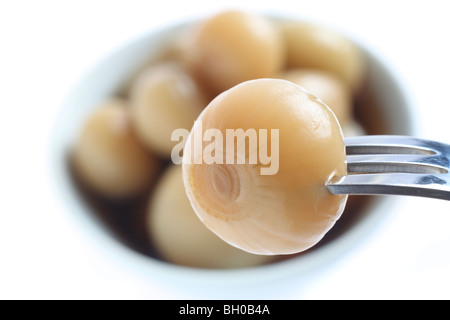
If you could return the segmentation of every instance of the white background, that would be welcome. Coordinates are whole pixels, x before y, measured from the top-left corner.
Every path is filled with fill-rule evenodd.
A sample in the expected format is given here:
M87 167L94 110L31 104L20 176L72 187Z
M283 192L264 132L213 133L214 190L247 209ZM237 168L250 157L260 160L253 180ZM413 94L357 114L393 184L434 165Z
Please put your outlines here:
M156 27L194 15L200 15L230 6L268 12L285 12L330 25L362 40L386 61L402 80L411 97L422 137L450 142L449 98L450 48L448 37L450 26L446 1L344 1L195 1L135 1L66 0L14 1L0 0L0 270L0 299L7 299L158 299L195 297L206 298L201 292L189 295L153 282L151 275L133 274L124 264L115 264L71 223L68 213L50 186L47 150L50 132L62 101L76 81L91 67L111 51L127 41ZM311 299L446 299L450 296L450 202L425 199L399 199L386 221L360 245L307 285L266 293L266 298ZM240 298L230 293L226 298Z

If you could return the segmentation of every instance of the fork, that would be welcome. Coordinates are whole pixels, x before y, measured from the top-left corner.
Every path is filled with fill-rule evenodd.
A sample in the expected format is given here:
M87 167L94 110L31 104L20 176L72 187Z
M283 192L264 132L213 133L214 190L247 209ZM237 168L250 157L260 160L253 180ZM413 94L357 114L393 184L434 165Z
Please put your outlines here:
M405 136L395 136L389 135L379 136L375 135L345 138L347 156L348 174L339 180L328 184L328 188L333 194L366 195L394 195L428 197L437 199L450 200L450 145L444 143Z

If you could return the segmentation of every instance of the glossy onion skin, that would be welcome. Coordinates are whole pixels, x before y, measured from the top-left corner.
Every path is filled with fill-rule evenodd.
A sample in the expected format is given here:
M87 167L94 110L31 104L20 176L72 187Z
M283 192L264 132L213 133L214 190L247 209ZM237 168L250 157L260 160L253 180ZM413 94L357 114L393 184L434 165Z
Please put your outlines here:
M336 116L342 128L348 125L353 119L352 92L342 80L333 73L327 71L315 69L292 69L281 74L280 78L290 81L303 87L321 99L333 112Z
M362 54L360 50L355 44L345 37L325 27L302 22L287 22L282 24L281 28L285 43L286 65L288 69L301 68L311 68L323 70L335 73L354 92L359 90L364 80L365 68L365 62Z
M220 237L232 245L252 253L268 255L279 254L289 254L301 252L318 243L343 212L347 197L332 195L325 186L327 182L346 174L346 159L344 142L340 126L333 112L318 99L299 86L285 80L267 79L260 79L242 83L223 93L211 102L198 119L202 123L203 131L211 128L220 129L225 137L225 129L279 129L279 171L274 175L260 175L261 162L256 165L242 164L192 164L192 159L200 156L195 153L193 133L199 121L194 127L187 141L183 161L183 177L187 194L196 213L202 222Z
M276 25L264 17L240 11L225 11L208 18L193 31L190 44L187 48L187 60L198 77L216 94L220 93L242 82L253 79L268 77L273 77L284 66L284 46L280 32Z
M198 85L182 66L176 63L163 63L149 68L139 75L132 87L130 93L131 115L136 132L140 139L146 144L149 149L153 150L162 157L169 158L173 147L177 142L171 141L171 135L174 130L181 128L189 130L192 126L194 121L207 104L207 100Z
M269 262L271 258L252 254L238 249L228 244L215 235L202 224L195 214L186 195L182 178L182 169L180 165L173 165L166 170L158 183L149 203L147 214L147 225L152 243L165 260L175 264L199 268L239 268L259 265Z
M114 199L123 199L132 197L146 190L147 186L152 182L160 167L158 159L149 152L136 136L131 124L129 110L123 100L113 99L103 103L89 116L82 129L75 146L72 159L75 171L87 187L101 196Z

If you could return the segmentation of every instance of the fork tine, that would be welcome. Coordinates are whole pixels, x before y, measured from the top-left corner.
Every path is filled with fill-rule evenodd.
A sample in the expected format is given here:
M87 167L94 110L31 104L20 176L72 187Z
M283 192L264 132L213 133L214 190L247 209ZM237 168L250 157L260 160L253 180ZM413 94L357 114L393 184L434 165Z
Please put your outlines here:
M346 138L347 160L349 175L342 177L338 182L330 182L327 186L330 192L337 194L386 194L418 196L450 200L450 145L438 142L405 136L361 136L363 137Z
M368 154L410 154L429 155L439 153L441 148L434 142L415 138L407 136L393 136L371 135L369 136L363 136L346 138L345 141L347 151L347 155Z
M425 197L447 200L450 200L450 174L435 176L437 175L421 174L397 173L385 174L358 174L345 176L338 181L326 186L334 194L348 194L371 195L403 195Z
M426 155L406 154L371 154L367 155L353 155L347 156L348 172L351 173L372 173L395 172L400 172L422 174L440 174L448 172L448 159L444 156L432 156Z

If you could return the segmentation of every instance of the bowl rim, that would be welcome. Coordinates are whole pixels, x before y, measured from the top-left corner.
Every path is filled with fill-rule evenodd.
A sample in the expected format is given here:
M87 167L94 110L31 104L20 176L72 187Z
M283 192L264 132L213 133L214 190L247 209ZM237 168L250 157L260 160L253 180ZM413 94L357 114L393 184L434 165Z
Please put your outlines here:
M67 147L60 137L61 124L70 112L68 108L69 102L75 98L88 78L93 76L103 63L112 59L132 45L145 41L162 33L171 33L184 28L197 19L179 23L162 25L122 44L110 55L95 65L82 76L67 96L61 107L52 130L50 145L50 159L49 163L53 188L63 206L70 209L65 210L70 219L81 233L109 258L121 265L126 264L126 268L131 268L139 274L145 276L157 272L159 281L194 283L198 285L229 285L257 283L294 276L308 275L337 261L339 256L344 256L356 248L364 239L368 239L368 234L377 226L386 220L386 213L393 205L396 200L392 197L384 197L371 202L367 210L371 211L355 227L347 231L332 241L299 257L295 257L266 265L246 268L230 269L203 269L176 265L146 256L127 247L112 237L104 230L98 224L87 212L89 208L77 195L67 171L65 160ZM378 57L375 50L362 41L348 38L356 44L380 67L392 84L396 86L395 91L404 101L405 107L402 111L406 121L408 134L415 134L417 130L417 123L411 110L412 102L408 99L403 81L399 80L393 72L394 68L384 59ZM287 15L288 20L293 18Z

